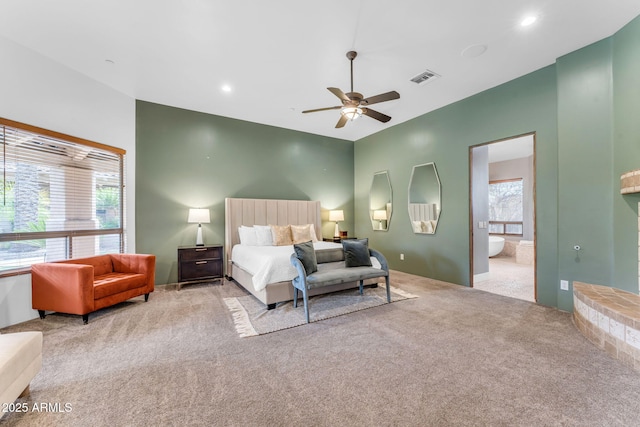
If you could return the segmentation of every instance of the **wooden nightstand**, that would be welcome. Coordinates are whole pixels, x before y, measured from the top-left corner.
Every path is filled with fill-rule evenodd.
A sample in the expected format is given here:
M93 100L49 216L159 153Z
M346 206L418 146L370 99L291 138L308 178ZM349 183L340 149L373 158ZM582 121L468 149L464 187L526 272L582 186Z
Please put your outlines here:
M180 290L181 284L206 281L218 279L223 283L223 245L206 245L204 246L182 246L178 247L178 290Z
M344 240L348 240L357 239L357 237L333 237L331 238L323 238L323 241L331 242L340 243Z

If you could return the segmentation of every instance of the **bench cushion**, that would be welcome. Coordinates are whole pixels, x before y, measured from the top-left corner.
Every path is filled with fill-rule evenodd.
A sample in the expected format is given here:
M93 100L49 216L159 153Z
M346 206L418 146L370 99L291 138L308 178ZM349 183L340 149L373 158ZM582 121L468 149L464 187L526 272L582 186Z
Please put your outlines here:
M370 267L352 267L350 268L342 268L316 272L311 275L307 276L307 285L309 289L351 282L379 277L387 277L387 272L381 269Z

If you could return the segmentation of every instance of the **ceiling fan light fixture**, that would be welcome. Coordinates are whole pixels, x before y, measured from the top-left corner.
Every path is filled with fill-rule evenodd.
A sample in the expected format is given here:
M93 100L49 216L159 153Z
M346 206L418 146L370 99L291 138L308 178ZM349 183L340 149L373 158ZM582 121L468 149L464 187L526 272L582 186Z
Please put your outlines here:
M351 121L355 120L360 117L363 113L362 109L358 107L345 107L341 109L341 114L346 117Z

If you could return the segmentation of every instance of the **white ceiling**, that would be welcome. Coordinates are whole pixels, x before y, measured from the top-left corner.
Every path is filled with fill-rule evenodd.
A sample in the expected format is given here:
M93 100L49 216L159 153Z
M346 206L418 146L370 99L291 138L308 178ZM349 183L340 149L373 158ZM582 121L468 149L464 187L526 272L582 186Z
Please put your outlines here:
M353 141L554 63L557 58L614 33L640 13L640 0L449 0L436 2L431 0L327 0L312 2L297 0L2 0L0 18L1 35L137 99ZM302 114L301 110L341 105L338 99L325 88L332 86L349 92L349 63L345 55L350 49L359 52L354 64L354 90L370 96L395 89L402 98L371 107L393 117L387 125L365 116L336 130L339 110ZM421 86L408 80L429 68L443 77ZM523 28L518 22L530 13L538 16L537 23ZM488 47L481 56L462 55L462 51L474 52L476 44ZM220 91L223 84L232 86L230 94Z

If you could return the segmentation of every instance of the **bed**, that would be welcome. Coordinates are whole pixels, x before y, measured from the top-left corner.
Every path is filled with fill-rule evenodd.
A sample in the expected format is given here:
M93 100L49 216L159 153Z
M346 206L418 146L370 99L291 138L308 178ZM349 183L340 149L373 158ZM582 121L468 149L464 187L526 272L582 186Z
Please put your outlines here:
M293 250L292 246L257 247L257 251L249 252L242 250L244 245L240 245L239 226L251 227L258 225L300 225L313 224L318 242L313 244L316 249L342 248L340 244L322 241L321 228L321 207L319 201L231 198L225 198L225 275L252 294L270 309L275 308L277 303L293 300L293 288L291 281L296 274L295 268L290 265L289 257ZM286 263L290 271L289 276L260 271L260 266L250 265L247 260L252 258L256 261L271 249L280 253L278 263ZM332 292L359 286L357 281L345 284L317 289L316 293ZM366 284L376 284L377 280L373 279Z

